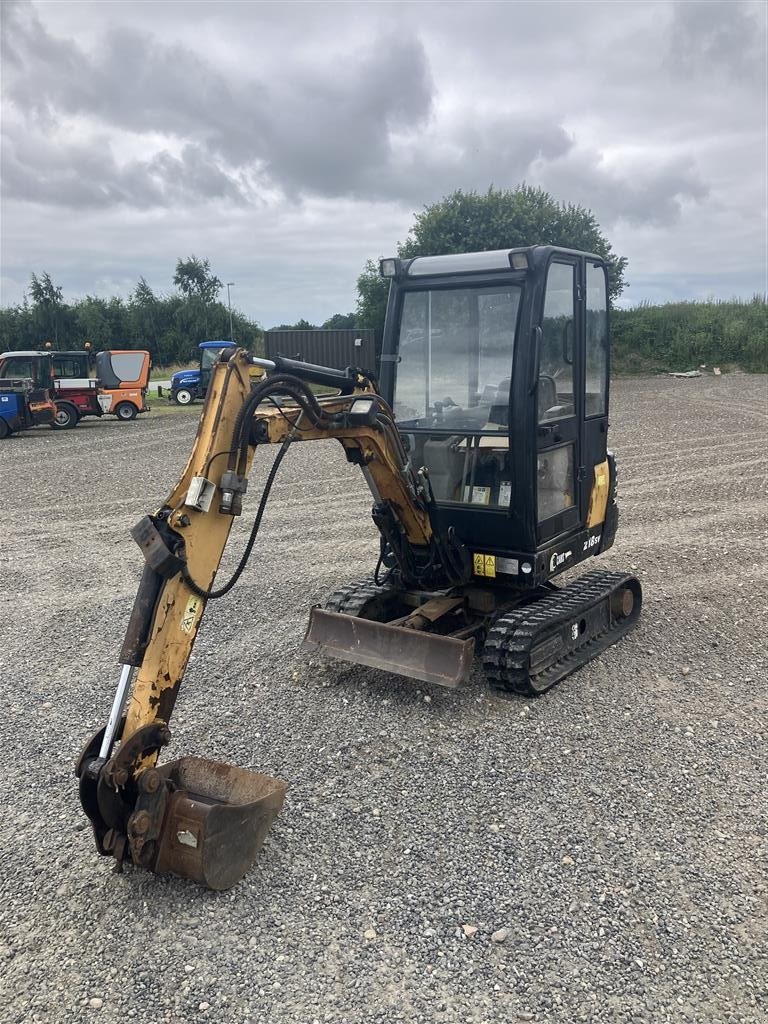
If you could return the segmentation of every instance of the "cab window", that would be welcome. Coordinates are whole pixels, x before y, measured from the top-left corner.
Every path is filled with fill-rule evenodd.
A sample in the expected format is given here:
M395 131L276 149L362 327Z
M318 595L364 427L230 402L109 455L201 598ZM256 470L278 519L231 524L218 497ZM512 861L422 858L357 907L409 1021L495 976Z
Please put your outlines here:
M574 387L575 315L575 265L553 262L548 270L542 326L542 332L537 393L539 423L575 415Z
M87 373L78 358L72 357L54 357L54 373L57 378L75 379L80 378L87 377Z
M607 283L604 268L598 265L587 263L586 272L586 381L585 412L586 416L605 415L607 403L608 347Z
M402 427L437 428L451 430L508 431L508 410L514 346L521 289L513 284L501 286L407 291L404 295L399 334L397 374L394 405L398 422Z

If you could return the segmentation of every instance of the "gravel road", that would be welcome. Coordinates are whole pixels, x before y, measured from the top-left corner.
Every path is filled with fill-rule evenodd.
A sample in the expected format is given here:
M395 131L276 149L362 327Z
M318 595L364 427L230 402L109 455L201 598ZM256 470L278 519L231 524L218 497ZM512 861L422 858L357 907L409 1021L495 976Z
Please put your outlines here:
M642 623L631 636L537 702L490 698L479 675L455 693L359 667L310 663L297 651L311 603L372 569L376 546L365 486L334 445L297 446L284 461L251 565L233 594L209 607L174 716L171 756L192 752L280 775L292 788L256 866L234 890L219 896L182 881L131 871L118 876L97 856L79 806L72 765L82 741L105 721L117 676L116 660L142 560L127 530L165 497L185 461L197 422L192 411L128 423L84 421L74 432L34 431L1 444L3 625L0 652L2 831L0 835L0 1021L297 1024L640 1022L762 1024L768 1019L768 928L766 924L766 688L768 385L766 378L736 375L721 378L620 380L614 389L611 441L619 460L623 517L616 545L601 561L608 568L636 569L647 591ZM225 565L235 564L270 457L261 458Z

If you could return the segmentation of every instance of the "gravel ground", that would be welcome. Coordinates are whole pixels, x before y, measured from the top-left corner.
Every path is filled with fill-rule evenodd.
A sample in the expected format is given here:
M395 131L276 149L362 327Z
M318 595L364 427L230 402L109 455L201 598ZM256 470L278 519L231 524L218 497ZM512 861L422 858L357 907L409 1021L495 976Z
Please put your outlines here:
M127 529L166 495L186 458L197 420L193 413L127 423L85 421L74 433L33 432L0 444L3 491L3 637L0 651L3 817L0 845L0 1021L296 1024L421 1022L766 1022L768 951L766 920L766 487L766 377L621 380L615 388L612 437L620 465L623 518L616 544L601 563L638 572L647 590L644 615L636 632L539 701L492 699L478 676L455 693L357 667L311 663L297 652L309 607L337 585L366 574L376 555L367 491L334 445L296 446L281 471L252 563L236 591L207 612L174 717L171 756L192 752L280 775L292 788L256 866L233 891L220 895L134 870L118 876L96 854L79 807L72 765L83 739L105 721L117 676L116 659L142 561ZM226 563L231 566L250 522L241 522Z

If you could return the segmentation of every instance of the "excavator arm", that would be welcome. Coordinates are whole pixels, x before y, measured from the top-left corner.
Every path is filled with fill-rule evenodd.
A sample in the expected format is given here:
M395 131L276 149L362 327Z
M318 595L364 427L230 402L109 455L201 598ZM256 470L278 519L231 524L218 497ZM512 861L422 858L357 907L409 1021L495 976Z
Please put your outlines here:
M392 569L411 582L458 579L466 572L467 556L455 542L434 529L428 479L411 468L388 406L362 373L343 373L286 360L280 366L238 350L215 367L191 455L176 486L158 512L145 518L132 530L146 561L122 650L120 680L107 726L90 739L77 764L82 806L91 821L99 853L161 873L171 872L221 890L237 882L249 867L284 799L286 784L267 775L190 756L158 767L158 753L170 740L169 721L208 599L227 593L246 564L279 462L291 443L336 438L350 460L360 466L374 495L374 513ZM281 445L267 481L249 543L230 582L216 589L214 583L235 515L240 512L255 451L262 444ZM316 399L305 380L341 385L342 394Z

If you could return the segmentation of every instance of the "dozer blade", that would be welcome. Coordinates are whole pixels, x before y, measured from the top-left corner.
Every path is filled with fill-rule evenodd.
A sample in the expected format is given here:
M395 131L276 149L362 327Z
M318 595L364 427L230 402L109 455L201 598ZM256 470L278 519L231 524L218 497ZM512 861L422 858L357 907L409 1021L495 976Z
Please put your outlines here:
M474 638L462 639L389 624L329 611L316 607L311 612L309 624L301 649L310 652L321 652L339 659L384 670L414 679L454 688L467 679L471 670L474 654Z
M282 806L287 787L283 782L268 775L197 757L185 757L158 767L157 772L165 782L168 795L163 823L157 841L154 863L145 864L158 874L170 873L193 880L215 890L225 890L240 880L255 860L267 832Z

